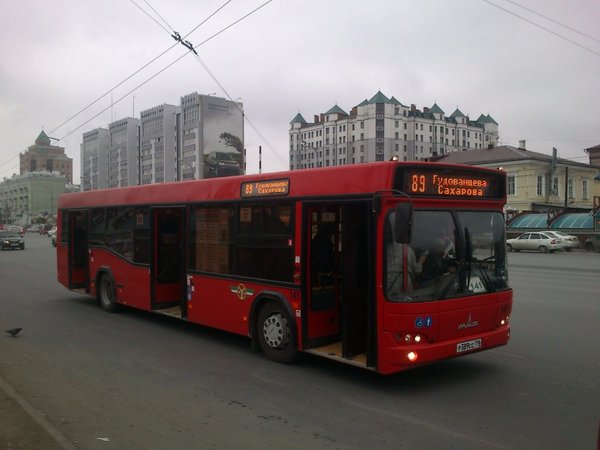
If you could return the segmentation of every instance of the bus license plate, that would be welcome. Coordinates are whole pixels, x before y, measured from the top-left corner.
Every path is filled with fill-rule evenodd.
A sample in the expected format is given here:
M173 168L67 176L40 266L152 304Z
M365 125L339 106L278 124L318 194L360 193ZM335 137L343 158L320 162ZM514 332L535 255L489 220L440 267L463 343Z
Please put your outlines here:
M482 339L480 338L476 339L459 343L457 345L456 352L459 353L463 352L477 349L482 347Z

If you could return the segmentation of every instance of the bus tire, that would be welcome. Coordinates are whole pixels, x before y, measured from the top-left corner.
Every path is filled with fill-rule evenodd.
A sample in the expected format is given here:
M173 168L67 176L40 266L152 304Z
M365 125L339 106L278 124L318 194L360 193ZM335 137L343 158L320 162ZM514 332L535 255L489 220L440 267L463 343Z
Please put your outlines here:
M100 277L98 285L98 298L100 305L105 311L110 312L116 312L120 310L120 305L116 302L115 285L114 281L111 275L107 273L103 273Z
M293 323L286 312L280 306L273 302L267 302L259 311L257 325L257 338L262 350L268 358L274 361L282 363L292 363L296 358L298 353L293 333L291 329Z

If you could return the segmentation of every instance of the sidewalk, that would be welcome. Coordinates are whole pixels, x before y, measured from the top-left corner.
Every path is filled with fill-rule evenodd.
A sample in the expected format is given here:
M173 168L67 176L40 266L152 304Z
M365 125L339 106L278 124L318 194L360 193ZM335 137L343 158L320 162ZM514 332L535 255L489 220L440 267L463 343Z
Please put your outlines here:
M38 412L10 386L0 378L0 450L55 450L74 449L75 447Z

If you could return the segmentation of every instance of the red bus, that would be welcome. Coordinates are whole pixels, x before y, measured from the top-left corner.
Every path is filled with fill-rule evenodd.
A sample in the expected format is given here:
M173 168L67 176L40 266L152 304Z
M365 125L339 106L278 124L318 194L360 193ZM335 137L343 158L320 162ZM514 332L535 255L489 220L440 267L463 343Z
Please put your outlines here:
M66 194L59 198L57 245L58 281L68 288L95 296L104 310L112 312L125 306L167 315L250 337L251 348L278 362L291 362L302 351L386 374L507 344L513 293L507 281L503 206L506 200L506 181L504 172L469 166L411 162L384 162L348 166L139 186Z

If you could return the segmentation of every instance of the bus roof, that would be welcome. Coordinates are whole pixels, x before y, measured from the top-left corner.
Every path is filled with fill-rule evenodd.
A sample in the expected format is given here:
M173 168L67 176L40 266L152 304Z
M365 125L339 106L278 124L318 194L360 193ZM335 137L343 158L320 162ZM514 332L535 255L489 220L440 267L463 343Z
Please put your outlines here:
M392 189L395 171L397 167L433 166L449 168L456 167L468 168L474 171L474 166L468 166L427 162L394 162L377 162L351 165L227 177L153 184L120 188L105 189L63 194L59 197L58 205L59 209L107 206L155 204L178 204L209 201L224 201L239 200L242 196L242 186L258 182L279 181L287 181L285 194L278 194L290 197L314 197L350 195L369 195L379 191ZM477 167L483 172L495 172L495 170ZM265 194L264 197L274 198Z

